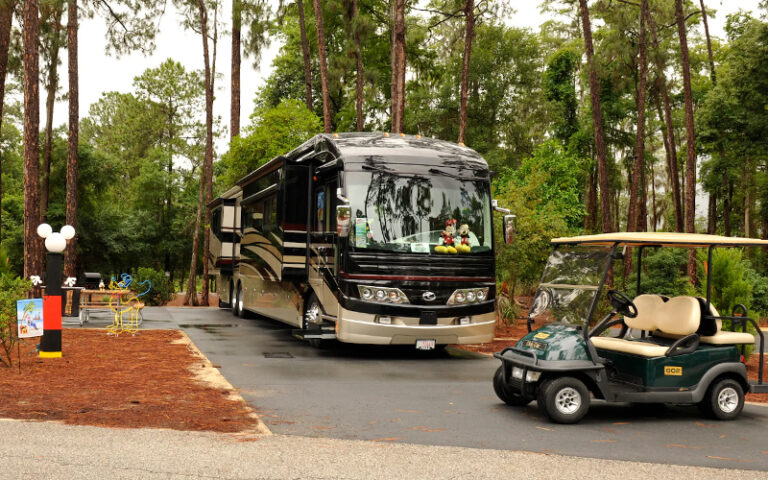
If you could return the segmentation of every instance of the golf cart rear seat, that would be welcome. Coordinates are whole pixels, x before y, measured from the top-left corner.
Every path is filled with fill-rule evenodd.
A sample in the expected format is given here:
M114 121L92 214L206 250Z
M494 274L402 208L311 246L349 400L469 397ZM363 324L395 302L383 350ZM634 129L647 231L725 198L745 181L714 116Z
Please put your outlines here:
M624 321L629 328L650 332L659 332L663 337L680 338L696 333L699 328L701 317L701 308L696 298L683 296L670 299L665 302L662 296L645 294L637 297L633 302L637 308L637 316L633 318L625 317ZM669 350L669 346L660 345L639 339L632 340L619 338L605 337L592 337L591 340L596 348L632 354L647 357L655 357L664 356Z
M753 344L756 338L751 334L743 332L722 331L722 320L716 317L720 316L714 305L710 304L708 313L705 299L698 297L697 300L699 303L702 313L700 326L697 332L700 336L699 341L704 344L717 345L730 345ZM653 332L653 336L675 339L680 338L682 335L675 335L657 330Z
M702 324L710 322L710 332L702 332L700 339L701 343L716 345L731 345L754 344L755 338L751 333L742 332L722 331L722 320L716 317L720 316L714 306L710 304L710 315L702 317ZM707 302L703 299L699 299L703 311ZM706 335L713 330L715 334Z

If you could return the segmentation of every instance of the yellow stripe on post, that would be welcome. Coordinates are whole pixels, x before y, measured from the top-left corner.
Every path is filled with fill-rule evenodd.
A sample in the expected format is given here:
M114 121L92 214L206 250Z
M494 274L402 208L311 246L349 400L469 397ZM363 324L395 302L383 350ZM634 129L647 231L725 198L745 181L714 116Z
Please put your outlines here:
M62 358L62 352L52 352L40 351L39 354L39 358Z

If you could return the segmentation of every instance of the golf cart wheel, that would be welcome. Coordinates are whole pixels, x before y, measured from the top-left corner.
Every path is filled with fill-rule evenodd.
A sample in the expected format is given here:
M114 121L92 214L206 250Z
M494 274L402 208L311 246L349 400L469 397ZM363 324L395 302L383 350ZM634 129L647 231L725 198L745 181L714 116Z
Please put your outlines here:
M590 392L581 380L571 377L559 377L544 382L539 388L537 398L538 405L553 422L564 424L573 424L582 419L588 411L590 402Z
M316 295L312 293L307 301L301 327L305 330L310 330L319 329L322 324L321 315L322 317L322 308ZM310 345L316 348L321 348L324 344L322 339L308 339Z
M527 398L515 393L511 392L509 386L504 382L503 373L503 367L499 367L494 374L493 383L494 390L499 399L511 406L524 406L530 403L530 398Z
M741 384L736 380L730 378L726 378L715 382L709 388L705 397L699 405L700 409L705 413L719 420L731 420L736 418L740 413L744 405L744 393Z

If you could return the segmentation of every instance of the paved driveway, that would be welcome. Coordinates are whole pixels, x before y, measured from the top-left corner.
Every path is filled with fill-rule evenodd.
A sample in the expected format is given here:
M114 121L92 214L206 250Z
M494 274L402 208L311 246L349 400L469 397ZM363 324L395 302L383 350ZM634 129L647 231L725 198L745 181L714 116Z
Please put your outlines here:
M612 405L596 400L586 418L576 426L551 425L533 404L523 408L508 407L495 397L490 379L499 362L491 358L450 348L443 352L421 353L414 350L338 344L319 350L290 336L290 327L264 318L239 319L223 309L147 308L143 328L182 328L214 364L219 364L224 375L256 409L273 432L292 435L530 451L601 458L708 466L768 470L768 407L747 405L740 419L732 422L716 422L701 418L696 407Z

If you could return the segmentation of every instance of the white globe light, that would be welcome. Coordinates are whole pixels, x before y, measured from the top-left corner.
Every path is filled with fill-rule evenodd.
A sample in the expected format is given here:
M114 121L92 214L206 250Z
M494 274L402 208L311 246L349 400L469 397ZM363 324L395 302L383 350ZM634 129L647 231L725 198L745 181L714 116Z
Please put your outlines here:
M45 241L45 246L48 251L54 253L59 253L63 252L66 247L66 240L62 234L58 232L49 234Z
M51 235L52 231L52 227L48 224L47 223L43 223L38 226L37 230L37 234L41 237L43 238L47 238Z
M73 226L69 225L66 225L61 228L61 233L66 240L69 240L75 237L75 230Z

